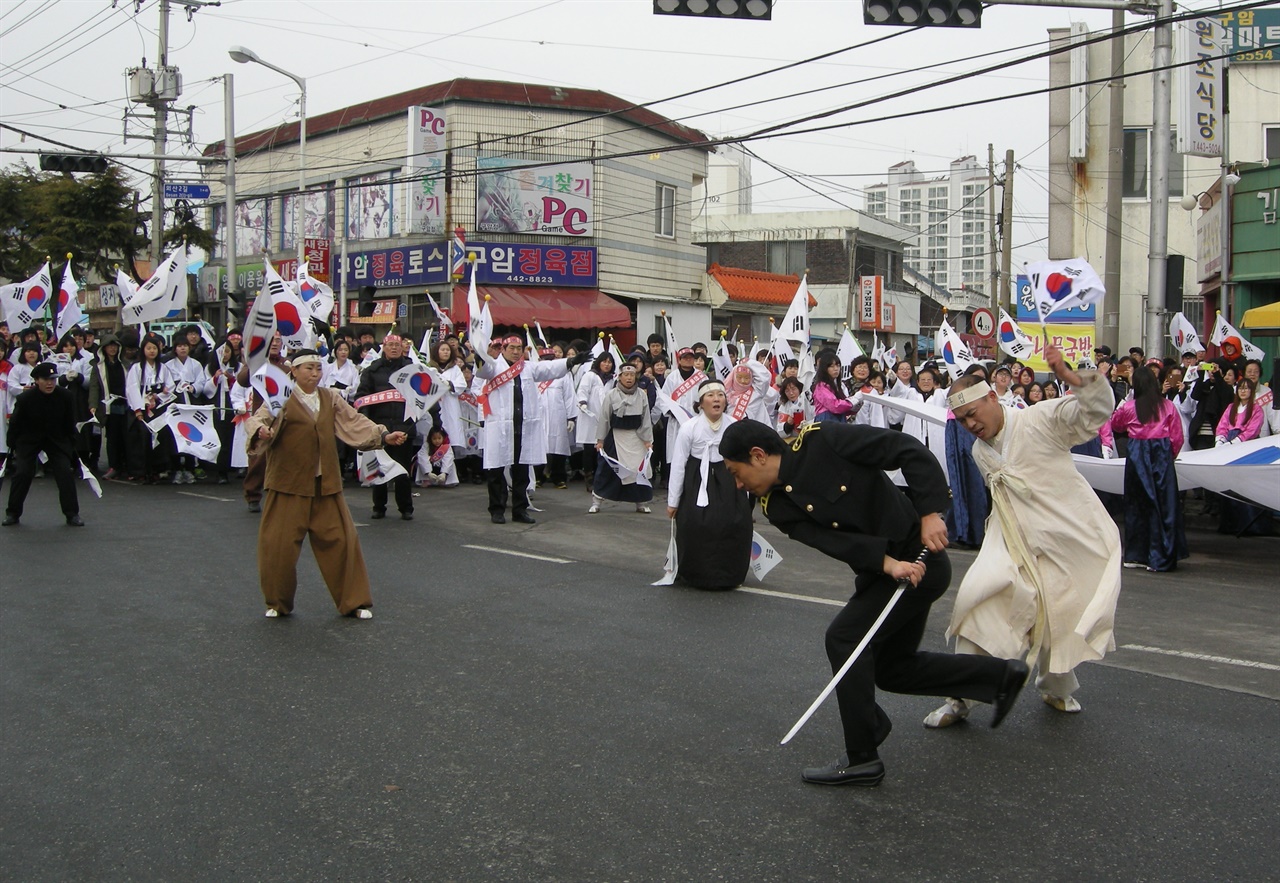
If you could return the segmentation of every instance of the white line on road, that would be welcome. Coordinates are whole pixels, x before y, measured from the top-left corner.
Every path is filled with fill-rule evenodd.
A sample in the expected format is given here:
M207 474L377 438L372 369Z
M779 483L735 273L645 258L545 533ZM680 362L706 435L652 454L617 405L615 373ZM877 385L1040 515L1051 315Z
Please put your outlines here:
M766 589L742 586L737 590L742 592L784 599L801 601L836 607L844 607L847 602L817 597L776 591Z
M567 559L521 552L478 545L464 544L461 547L470 549L520 557L560 564L571 563L575 562L571 559Z
M1190 659L1272 671L1280 671L1280 665L1256 661L1183 651L1171 650L1143 645L1127 644L1120 647L1122 649Z
M193 492L181 491L176 491L177 494L189 496L203 499L224 502L234 502L231 499Z

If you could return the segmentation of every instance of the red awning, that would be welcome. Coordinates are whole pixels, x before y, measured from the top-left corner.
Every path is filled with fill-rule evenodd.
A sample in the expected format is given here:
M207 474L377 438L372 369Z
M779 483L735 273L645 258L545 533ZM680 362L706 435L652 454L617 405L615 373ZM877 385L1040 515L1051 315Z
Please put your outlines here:
M632 323L628 308L594 288L477 286L478 297L490 296L489 307L495 325L532 325L536 321L544 327L571 328L630 328ZM453 308L448 312L455 323L466 324L470 319L467 307L468 285L455 285L453 292Z

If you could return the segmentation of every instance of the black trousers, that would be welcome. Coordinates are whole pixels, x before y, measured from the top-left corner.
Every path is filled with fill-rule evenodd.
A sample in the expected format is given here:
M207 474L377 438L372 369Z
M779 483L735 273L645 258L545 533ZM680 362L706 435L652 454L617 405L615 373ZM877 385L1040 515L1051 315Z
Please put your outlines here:
M965 698L993 702L1007 662L993 657L919 651L931 604L945 593L950 583L951 565L945 552L930 555L926 561L926 574L918 587L908 588L873 639L836 688L846 747L851 759L873 752L888 736L893 724L875 701L875 688L902 694ZM896 581L884 574L859 574L855 580L856 593L830 624L826 633L826 648L833 674L840 669L881 613L896 588Z
M406 475L400 476L387 483L372 485L372 506L375 511L385 511L388 503L388 485L393 485L397 509L402 513L410 513L414 511L411 476L413 471L413 463L420 446L407 443L402 445L386 447L385 452L406 470Z
M520 463L522 451L522 426L523 420L519 397L517 398L513 430L513 462L510 467L511 479L512 514L527 512L529 506L528 489L530 478L530 465ZM508 500L508 487L503 467L487 470L488 500L488 508L491 516L504 513Z
M47 457L46 470L54 476L59 492L59 503L64 516L76 515L79 511L72 460L61 450L50 444L43 447L23 447L12 452L8 467L8 473L11 478L10 492L7 507L7 514L17 517L22 515L25 501L37 468L39 452L43 449Z
M105 424L103 428L103 434L109 468L113 469L122 474L127 473L127 432L129 416L122 412L120 413L108 413L105 418Z

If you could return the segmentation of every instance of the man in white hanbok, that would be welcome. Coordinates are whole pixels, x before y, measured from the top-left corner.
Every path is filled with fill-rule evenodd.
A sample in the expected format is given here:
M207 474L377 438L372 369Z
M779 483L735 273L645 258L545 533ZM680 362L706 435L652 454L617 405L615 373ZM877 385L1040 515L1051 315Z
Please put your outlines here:
M489 509L493 524L506 523L505 510L510 497L513 521L532 525L536 520L528 513L529 467L546 463L546 435L542 425L542 410L539 404L539 383L566 375L570 368L569 359L525 361L524 339L513 334L502 341L500 354L485 356L483 367L477 369L476 378L483 384L479 398L484 412L483 443L483 463L488 475ZM510 487L505 473L509 467L511 473Z
M1114 401L1110 387L1097 372L1076 373L1067 367L1058 348L1048 347L1045 358L1054 374L1071 388L1073 394L1020 411L1001 406L995 391L977 377L965 377L954 383L948 401L956 420L978 438L971 453L991 492L992 510L982 547L959 588L947 636L955 636L957 653L982 653L1005 658L1026 658L1038 667L1037 685L1045 702L1057 710L1076 713L1082 708L1073 695L1079 685L1073 670L1082 662L1101 659L1114 646L1114 615L1120 587L1121 549L1118 529L1092 489L1076 469L1069 448L1093 438L1112 412ZM951 699L924 720L927 727L947 727L968 715L970 705L963 700Z

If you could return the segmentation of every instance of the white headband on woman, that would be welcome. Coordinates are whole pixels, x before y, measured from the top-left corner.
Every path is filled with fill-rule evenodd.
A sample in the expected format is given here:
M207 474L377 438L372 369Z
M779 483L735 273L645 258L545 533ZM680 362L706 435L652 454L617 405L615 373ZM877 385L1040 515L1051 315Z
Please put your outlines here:
M949 409L953 411L983 398L993 390L985 380L980 382L949 395L947 401Z
M308 364L321 364L321 359L319 355L313 353L309 354L304 354L293 357L290 361L290 367L296 367Z
M701 387L698 392L698 400L700 401L705 395L716 392L725 393L725 388L723 384L717 381L718 382L709 383Z

